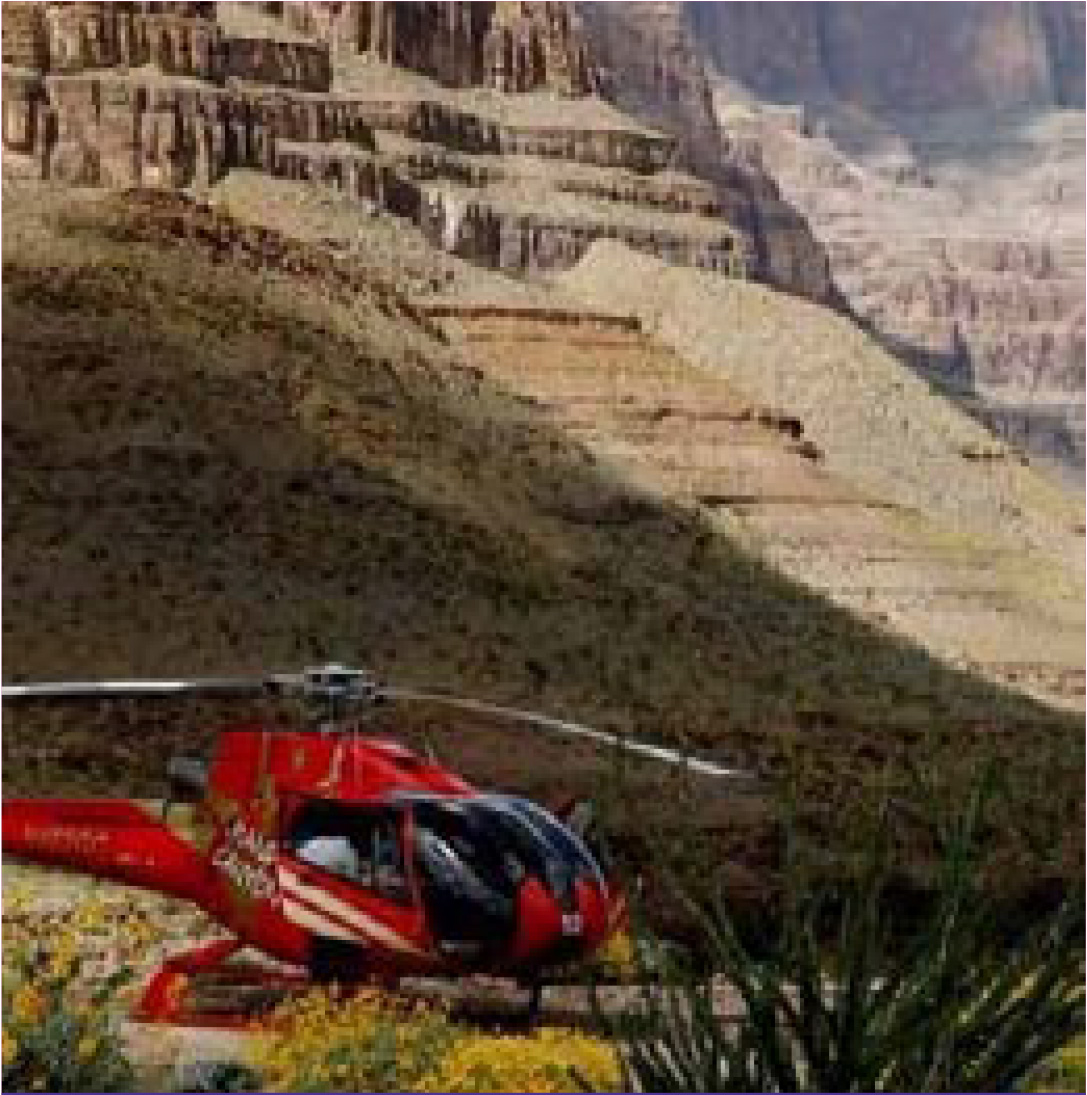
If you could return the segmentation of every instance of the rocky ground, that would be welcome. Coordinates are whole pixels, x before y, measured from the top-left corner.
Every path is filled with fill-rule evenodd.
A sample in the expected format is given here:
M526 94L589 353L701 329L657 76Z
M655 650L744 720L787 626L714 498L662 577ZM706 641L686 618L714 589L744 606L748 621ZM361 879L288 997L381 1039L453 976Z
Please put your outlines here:
M3 867L4 944L15 948L47 920L62 928L66 918L80 910L92 909L100 930L80 936L83 976L94 976L94 968L114 970L120 961L132 971L133 978L110 1004L142 1090L182 1090L215 1067L230 1063L253 1067L256 1031L203 1024L148 1024L133 1018L139 993L161 961L221 937L216 926L191 906L139 890L5 859ZM508 980L481 977L459 980L411 979L400 986L410 1000L437 1006L466 1027L488 1032L520 1033L526 1029L526 992ZM644 990L629 980L613 983L611 974L596 988L593 1001L580 976L576 983L559 979L543 988L539 1012L530 1025L596 1030L599 1007L606 1012L639 1005ZM245 990L216 989L217 1004L232 1001L235 1020L248 1014L254 1024L262 1013L251 1006L260 980L248 979ZM723 1014L733 1014L740 1006L736 993L723 982L717 988L717 1004ZM144 946L117 945L119 937L144 932L155 941ZM264 985L261 993L262 1007L288 996ZM249 963L261 960L254 952L242 952L238 958ZM191 999L199 999L202 989L194 984Z

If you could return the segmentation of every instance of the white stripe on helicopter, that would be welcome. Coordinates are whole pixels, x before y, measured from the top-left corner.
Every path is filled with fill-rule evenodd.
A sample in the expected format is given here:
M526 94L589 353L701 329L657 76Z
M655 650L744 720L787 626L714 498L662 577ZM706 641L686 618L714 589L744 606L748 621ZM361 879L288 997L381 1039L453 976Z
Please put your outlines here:
M323 937L333 938L357 944L363 944L367 942L360 934L350 932L300 904L291 898L285 896L282 905L283 915L294 924Z
M287 868L280 866L277 871L280 889L285 901L289 901L292 895L312 906L358 929L367 940L388 948L422 957L427 953L403 937L372 917L321 889L308 885Z

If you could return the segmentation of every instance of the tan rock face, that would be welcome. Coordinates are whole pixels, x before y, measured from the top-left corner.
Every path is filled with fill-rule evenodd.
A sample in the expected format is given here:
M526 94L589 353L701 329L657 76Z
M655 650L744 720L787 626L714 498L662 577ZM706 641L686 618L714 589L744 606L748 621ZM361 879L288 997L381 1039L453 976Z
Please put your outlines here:
M47 44L44 68L60 72L73 72L121 65L134 67L149 63L165 73L213 80L221 77L222 36L213 18L213 5L111 3L57 3L44 5L43 17Z
M579 5L601 66L601 77L606 93L628 110L677 135L680 159L697 173L716 182L725 216L751 240L748 266L771 284L834 306L839 298L830 276L826 255L798 211L784 200L773 179L757 164L736 155L719 127L714 111L711 88L700 47L692 35L682 3L590 3Z
M501 92L529 92L545 87L565 95L583 95L598 91L598 76L580 25L570 6L558 3L497 3L495 16L484 44L485 83Z
M579 220L550 216L545 209L533 214L490 205L482 201L461 201L438 188L424 196L418 222L424 233L435 245L477 263L509 272L537 272L568 268L580 260L595 239L604 234L638 250L666 258L668 262L733 275L741 273L743 260L735 236L727 230L716 236L700 237L662 228L641 228L620 224L607 226L603 231L589 219Z
M40 3L12 2L4 10L4 15L0 27L2 34L2 57L4 65L8 65L31 69L43 68L47 55L48 47L45 24Z
M1008 439L1081 475L1083 466L1084 307L1083 216L1084 198L1084 9L1073 4L719 4L689 4L685 10L692 33L711 60L721 126L749 158L769 169L828 250L834 278L853 308L905 361L951 392Z
M15 3L3 21L4 63L9 65L67 74L110 68L153 68L163 75L220 83L229 78L314 91L328 91L331 81L329 51L324 45L300 41L281 42L225 35L216 20L214 3L61 3Z
M230 92L213 86L161 84L110 72L34 77L4 71L4 139L6 148L35 156L44 175L74 185L153 185L174 187L215 182L232 167L246 166L278 172L276 141L347 142L363 149L372 148L372 133L359 106L320 98L292 98L267 91Z
M928 124L939 137L932 159L918 137L891 157L877 152L848 155L834 136L818 135L815 111L806 125L794 126L792 114L760 106L732 110L723 99L723 116L737 140L749 139L751 152L767 164L826 244L836 281L856 311L902 359L960 400L1011 442L1076 474L1082 472L1084 453L1082 401L1084 381L1083 141L1078 112L1045 112L1001 118L972 114L951 127L930 114ZM971 135L986 133L983 149Z
M378 2L370 3L288 3L270 6L273 14L297 32L312 35L342 52L359 54L423 74L449 87L485 86L501 92L528 92L544 89L570 96L590 94L598 88L595 68L578 19L570 5L559 3Z
M573 98L599 92L671 132L681 162L717 185L716 206L746 240L745 268L783 287L824 302L838 303L824 254L799 214L785 203L771 180L759 169L723 154L707 81L677 4L571 4L521 3L409 3L335 4L303 3L272 5L276 15L294 30L328 42L335 53L366 56L421 73L449 87L484 87L511 94L544 90ZM581 136L568 130L518 132L512 128L503 133L503 153L566 157L605 166L626 166L640 172L660 170L672 157L632 135L595 133ZM563 245L539 251L580 255L584 249Z
M606 244L598 244L560 283L587 307L638 317L653 340L702 370L698 383L686 379L669 389L666 414L621 436L638 444L637 463L665 475L672 495L687 487L732 531L748 536L777 566L855 612L917 641L938 655L1062 702L1082 702L1082 519L1077 501L902 365L846 318L735 279L708 278L690 269L670 268ZM649 370L614 381L611 363L601 369L599 353L575 372L572 348L547 370L526 364L542 349L508 343L480 347L511 389L530 384L548 406L564 411L598 443L616 430L605 408L582 413L589 391L624 418L655 379ZM725 384L751 406L777 408L779 453L734 431L739 423L696 421L698 411L726 409L712 384Z

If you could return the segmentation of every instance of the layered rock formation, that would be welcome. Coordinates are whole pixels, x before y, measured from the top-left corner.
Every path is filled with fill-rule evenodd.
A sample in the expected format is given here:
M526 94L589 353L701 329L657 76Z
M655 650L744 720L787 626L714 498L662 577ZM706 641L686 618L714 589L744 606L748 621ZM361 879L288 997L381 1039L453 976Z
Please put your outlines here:
M604 80L595 54L605 40L588 34L574 6L560 3L418 3L106 4L13 4L4 21L4 144L7 166L72 184L212 186L234 168L254 169L284 178L329 185L420 225L433 243L471 260L515 273L535 273L575 263L594 238L614 238L673 261L733 274L750 273L819 300L833 300L826 262L798 215L784 204L764 172L738 161L722 165L711 152L719 138L703 78L699 111L667 117L672 133L647 128L599 95L628 100L628 91ZM694 117L705 131L692 135L683 127Z
M1079 306L1082 137L988 115L944 124L933 114L892 117L885 105L892 93L906 103L1075 103L1082 14L1061 5L1016 5L974 22L927 7L883 6L879 22L847 5L747 7L743 5L495 3L13 4L5 13L3 141L8 166L71 184L212 186L240 168L334 188L372 208L412 220L433 244L471 261L521 275L571 266L596 238L615 239L682 265L753 276L824 303L849 306L907 360L970 403L978 415L1032 450L1082 464L1083 307ZM737 110L737 99L795 94L823 101L823 108ZM902 32L873 50L886 62L886 89L860 46L894 19ZM949 37L922 59L906 46ZM872 108L842 107L835 95L849 95ZM816 224L824 241L817 243L798 207ZM1009 74L1007 88L989 78L996 68Z
M634 467L673 497L694 498L729 533L743 538L783 570L857 613L949 659L1060 702L1082 703L1082 510L1070 496L901 364L847 318L754 285L673 269L602 243L560 282L589 308L639 317L653 359L621 363L617 352L572 345L546 369L543 341L523 320L460 319L470 344L511 389L530 392L582 435L602 457ZM763 421L760 408L776 412Z
M214 182L232 167L249 166L276 172L279 161L278 145L289 141L345 142L362 149L373 148L372 132L366 124L363 105L318 97L292 98L256 89L241 91L147 80L108 70L100 74L46 75L4 71L4 150L31 158L43 176L74 185L160 185L176 187Z
M579 6L600 62L602 83L608 94L625 108L676 135L680 160L697 174L715 180L728 217L748 234L753 246L752 265L768 283L831 305L840 303L824 253L798 211L784 200L774 180L757 164L735 153L716 119L710 82L702 54L680 4L652 2L633 4L584 3Z
M596 71L572 7L550 2L449 3L428 1L407 3L379 0L373 3L288 3L263 5L267 12L301 34L312 35L342 54L355 54L417 72L449 87L488 87L500 92L529 92L544 88L562 95L579 96L597 91Z
M4 64L55 73L76 73L94 69L151 67L165 76L187 77L218 83L230 78L319 91L328 90L331 80L327 50L307 42L281 42L224 35L215 18L214 3L86 3L69 2L50 4L14 3L3 20Z
M487 85L501 92L526 92L546 87L567 95L589 94L598 90L598 76L590 52L569 5L554 3L533 4L520 1L513 3L500 3L484 44L483 57Z

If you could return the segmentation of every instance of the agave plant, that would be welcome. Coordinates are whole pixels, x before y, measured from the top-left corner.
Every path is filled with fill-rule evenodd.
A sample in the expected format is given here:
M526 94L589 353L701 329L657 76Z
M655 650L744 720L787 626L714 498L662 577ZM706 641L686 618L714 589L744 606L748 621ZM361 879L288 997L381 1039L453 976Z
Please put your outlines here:
M982 818L992 784L981 779L956 817L943 830L932 902L907 933L891 928L888 914L889 848L876 827L862 866L848 882L806 888L799 873L788 882L779 928L772 942L756 951L741 934L725 906L700 911L714 976L660 957L644 964L638 1002L618 1016L598 1016L621 1045L628 1089L647 1091L1010 1091L1025 1084L1042 1063L1084 1031L1084 908L1082 892L1073 895L1013 939L998 929L995 906L982 885ZM724 984L737 1004L734 1015L723 1015L719 999Z

